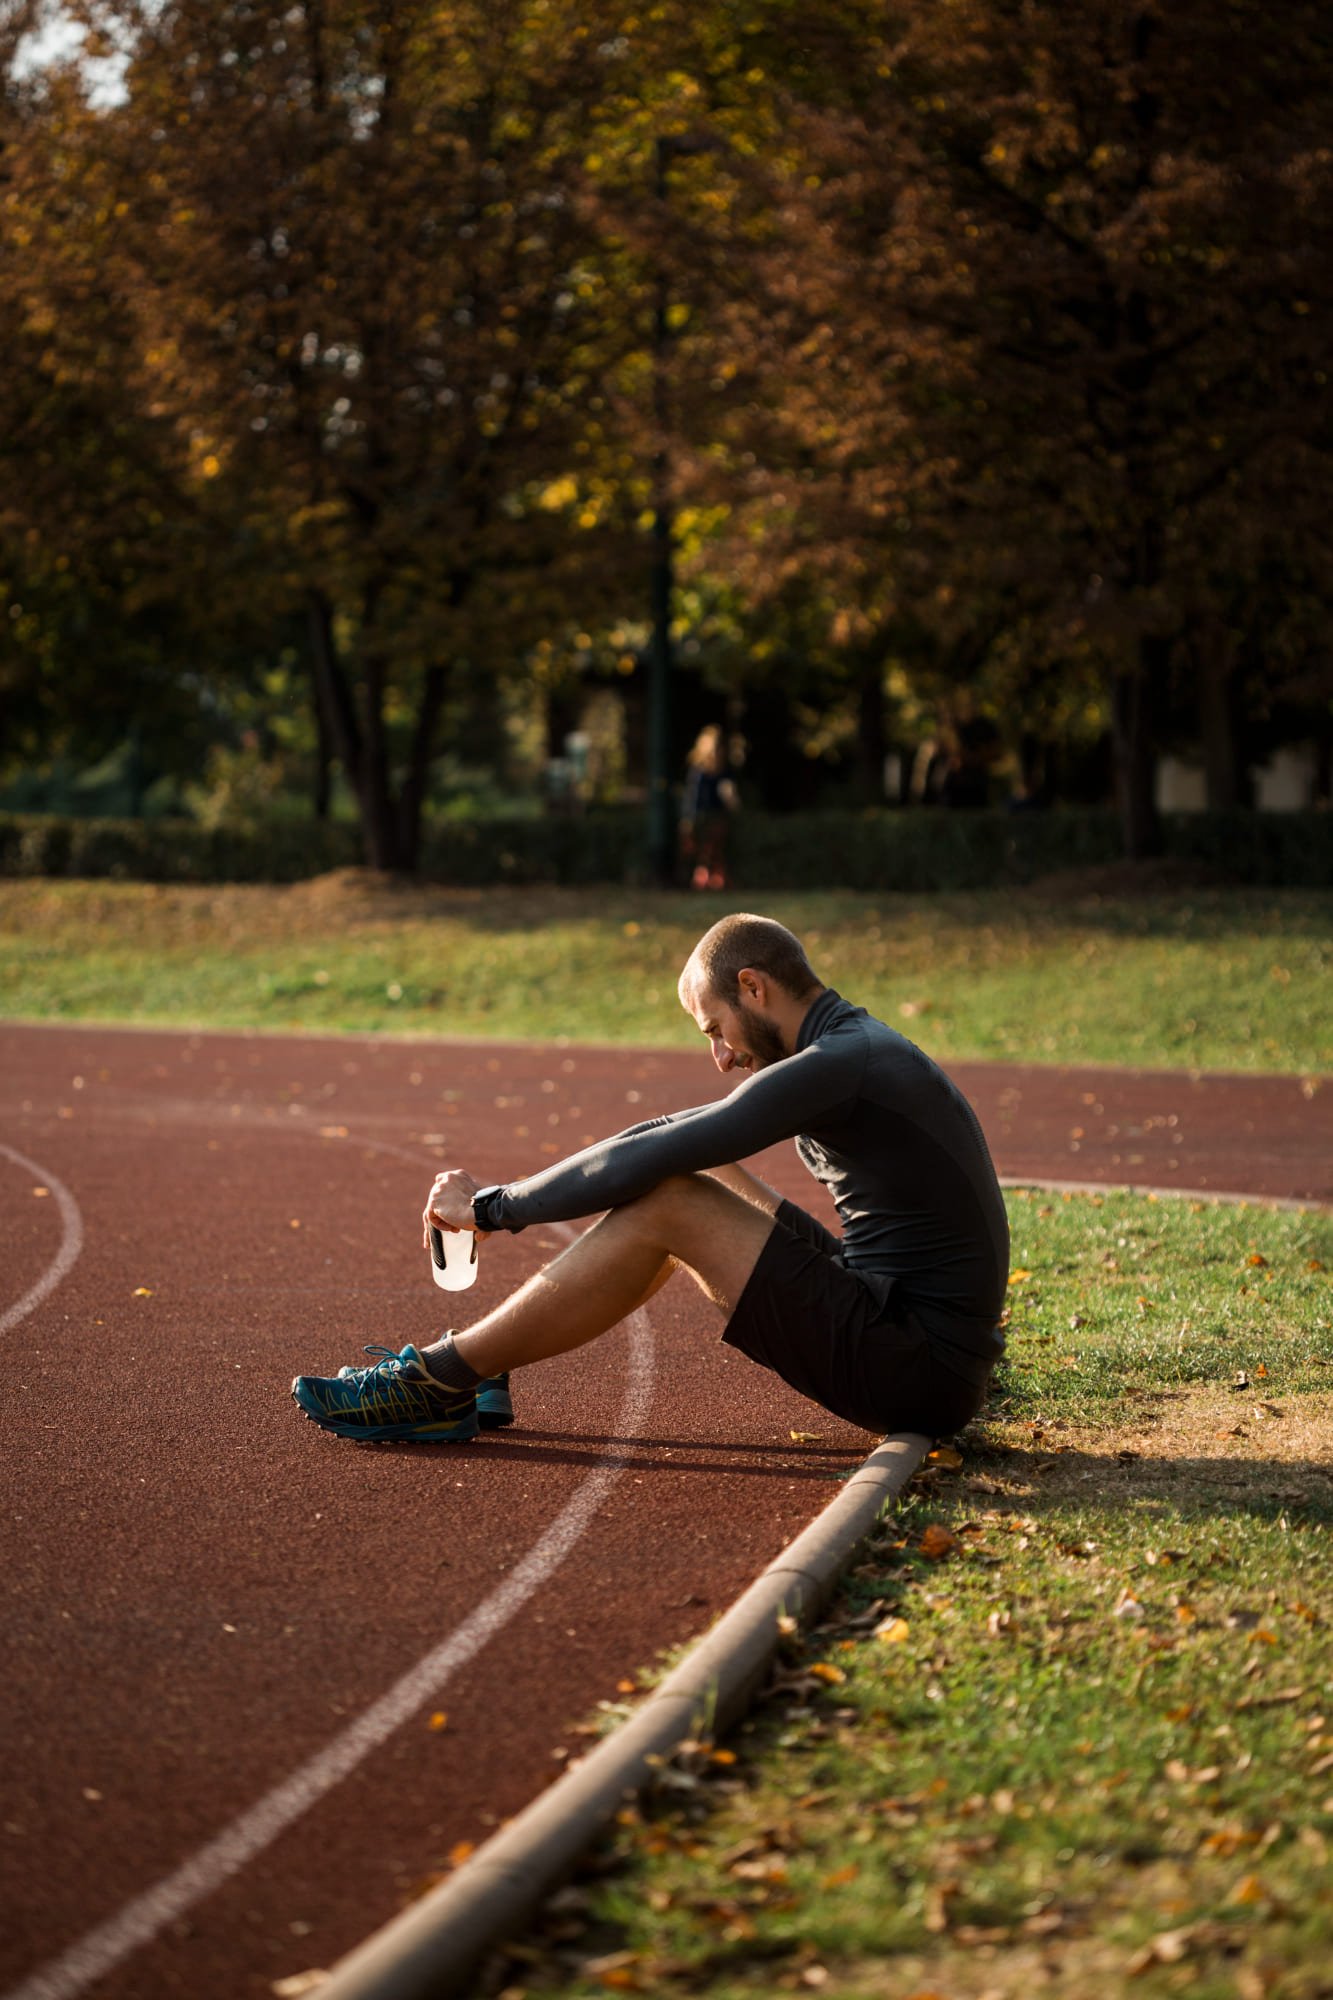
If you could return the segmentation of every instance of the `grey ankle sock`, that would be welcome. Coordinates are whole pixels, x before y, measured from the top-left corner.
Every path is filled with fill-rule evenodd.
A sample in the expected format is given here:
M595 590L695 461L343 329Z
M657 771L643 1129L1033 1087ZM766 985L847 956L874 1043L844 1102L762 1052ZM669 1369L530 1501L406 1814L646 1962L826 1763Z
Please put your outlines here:
M446 1388L461 1392L475 1388L482 1378L456 1350L454 1333L448 1332L438 1341L420 1350L421 1360L432 1378Z

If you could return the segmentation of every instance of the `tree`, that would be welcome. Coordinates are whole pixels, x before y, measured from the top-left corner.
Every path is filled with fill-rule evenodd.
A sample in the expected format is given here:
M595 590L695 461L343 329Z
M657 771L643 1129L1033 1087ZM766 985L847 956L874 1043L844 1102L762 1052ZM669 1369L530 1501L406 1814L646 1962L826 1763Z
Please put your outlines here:
M40 23L41 9L17 6L7 12L0 33L0 333L6 358L0 390L0 758L33 762L55 753L96 759L133 731L148 766L169 767L197 741L198 699L178 676L188 630L188 559L169 523L196 545L199 539L172 471L169 435L129 390L122 359L134 336L133 320L101 283L116 224L94 168L69 141L80 132L87 106L76 74L66 69L44 74L25 61L25 41Z
M388 5L388 0L307 0L278 14L249 0L168 0L168 5L101 7L98 18L128 42L125 101L88 118L85 144L103 162L120 227L112 279L138 330L131 366L138 396L171 422L188 492L235 523L230 563L215 572L214 590L262 591L275 612L299 604L307 621L316 700L361 810L368 858L382 869L415 865L425 790L449 691L465 673L493 673L492 650L522 643L524 601L574 552L544 494L566 472L597 389L606 324L590 314L592 236L582 203L582 126L607 84L608 9L560 0L540 9L500 0Z
M1016 7L1003 0L905 0L891 12L845 0L793 29L777 57L800 166L779 190L787 220L782 249L771 244L737 343L798 386L767 393L769 531L838 549L847 576L882 574L888 593L1018 594L1066 630L1076 623L1103 664L1126 852L1144 856L1158 844L1152 773L1159 712L1208 579L1250 559L1258 521L1284 495L1311 528L1328 512L1329 200L1333 49L1321 9L1302 3L1284 12L1280 34L1257 0L1124 7L1107 0ZM789 483L804 472L798 521Z

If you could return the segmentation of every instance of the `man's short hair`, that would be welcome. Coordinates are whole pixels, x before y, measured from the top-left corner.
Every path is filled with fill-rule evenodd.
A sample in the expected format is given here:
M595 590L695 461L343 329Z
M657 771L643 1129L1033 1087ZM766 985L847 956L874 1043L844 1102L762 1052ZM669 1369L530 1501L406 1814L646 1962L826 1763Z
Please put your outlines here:
M822 986L811 967L802 944L790 931L774 920L757 915L735 913L712 926L695 947L681 975L681 992L694 975L711 995L733 1006L739 1001L739 973L746 968L763 973L792 997L800 1000Z

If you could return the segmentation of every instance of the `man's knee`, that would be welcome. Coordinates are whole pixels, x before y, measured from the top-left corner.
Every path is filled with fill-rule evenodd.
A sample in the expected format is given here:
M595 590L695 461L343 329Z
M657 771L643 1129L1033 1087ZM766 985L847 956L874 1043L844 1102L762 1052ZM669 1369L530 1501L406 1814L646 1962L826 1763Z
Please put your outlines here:
M773 1218L705 1173L671 1176L618 1211L654 1245L691 1263L714 1245L758 1245L771 1227Z
M621 1212L648 1221L684 1213L696 1213L709 1204L713 1195L720 1191L717 1184L700 1172L669 1176L623 1206Z

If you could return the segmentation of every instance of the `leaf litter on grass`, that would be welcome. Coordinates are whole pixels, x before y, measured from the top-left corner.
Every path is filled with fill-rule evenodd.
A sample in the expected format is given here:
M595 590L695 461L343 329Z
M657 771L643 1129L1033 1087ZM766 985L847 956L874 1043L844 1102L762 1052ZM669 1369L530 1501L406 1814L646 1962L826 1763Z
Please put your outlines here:
M582 1887L583 1906L491 1966L492 1981L516 1993L705 1992L714 2000L784 1991L973 2000L1188 1994L1314 2000L1332 1992L1333 1926L1325 1897L1333 1842L1333 1594L1328 1560L1333 1511L1333 1407L1328 1275L1305 1268L1326 1244L1328 1217L1105 1197L1063 1203L1011 1196L1016 1246L1052 1315L1083 1305L1079 1371L1050 1371L1030 1394L1020 1359L987 1416L925 1462L901 1508L862 1553L823 1624L806 1636L790 1630L770 1691L730 1740L731 1765L697 1755L687 1790L668 1788L625 1812ZM1109 1242L1127 1282L1150 1260L1164 1297L1206 1329L1206 1367L1181 1367L1174 1321L1140 1321L1102 1260ZM1260 1320L1272 1396L1235 1389L1234 1353ZM1276 1275L1263 1312L1224 1315L1256 1253Z

